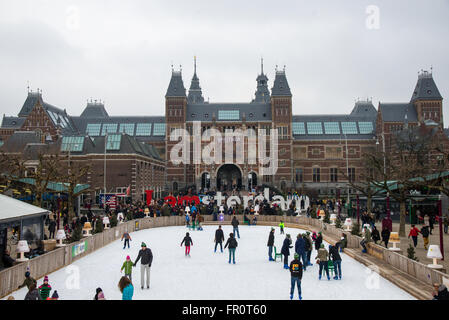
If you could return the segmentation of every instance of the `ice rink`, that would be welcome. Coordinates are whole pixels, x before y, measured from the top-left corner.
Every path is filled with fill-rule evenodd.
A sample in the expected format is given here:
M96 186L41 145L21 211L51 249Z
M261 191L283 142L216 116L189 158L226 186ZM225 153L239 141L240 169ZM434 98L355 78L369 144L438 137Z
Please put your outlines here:
M187 227L168 227L147 229L131 233L131 249L123 249L123 242L118 240L78 260L68 267L49 274L49 282L53 289L58 291L60 299L89 300L94 298L96 287L102 287L106 299L122 299L117 285L121 276L120 269L128 254L134 262L143 240L152 251L154 256L151 271L150 289L140 289L140 261L133 270L134 300L160 299L165 300L190 299L220 300L245 299L263 299L272 300L289 299L290 281L290 272L283 269L283 262L268 262L267 243L270 227L266 226L239 226L240 236L236 253L236 264L228 264L228 250L214 252L214 233L218 226L204 226L204 231L190 231L193 242L191 249L190 258L184 256L184 249L180 244L187 231ZM410 295L366 267L342 253L342 280L318 280L318 267L315 263L316 251L312 251L312 267L307 267L302 280L302 292L303 300L338 299L379 299L396 300L415 299ZM285 237L276 226L275 244L279 252ZM285 233L291 234L294 243L296 236L302 230L291 228L285 228ZM27 291L26 287L11 294L17 299L23 299ZM226 241L233 227L224 225L223 228ZM294 247L289 258L289 262L293 258ZM39 278L38 286L42 284L44 278ZM295 288L295 300L298 293Z

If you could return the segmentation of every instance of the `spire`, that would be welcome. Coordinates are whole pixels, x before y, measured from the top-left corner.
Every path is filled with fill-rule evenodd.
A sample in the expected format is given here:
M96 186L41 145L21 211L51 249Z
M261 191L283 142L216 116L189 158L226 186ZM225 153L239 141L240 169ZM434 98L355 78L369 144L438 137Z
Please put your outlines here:
M272 89L272 96L286 96L290 97L292 96L287 80L285 73L285 65L283 70L282 71L277 69L278 66L276 66L276 73L274 83Z
M251 102L262 103L266 103L270 102L270 93L268 87L268 79L266 75L264 74L263 69L263 58L261 58L261 74L256 78L257 84L257 89L255 93L255 99Z
M414 102L416 100L440 100L443 99L434 81L432 74L433 68L432 67L430 72L426 70L421 70L421 72L418 72L418 80L411 98L411 102Z
M194 74L192 78L188 96L188 102L191 103L204 103L204 99L202 95L202 91L199 83L199 79L196 72L196 56L194 56Z

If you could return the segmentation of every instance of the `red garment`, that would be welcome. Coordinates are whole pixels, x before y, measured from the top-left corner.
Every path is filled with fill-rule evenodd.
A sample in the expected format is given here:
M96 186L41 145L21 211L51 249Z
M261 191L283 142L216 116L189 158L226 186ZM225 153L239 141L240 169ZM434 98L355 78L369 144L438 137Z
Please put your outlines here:
M409 234L409 238L411 236L418 236L418 233L420 233L419 229L418 229L415 227L411 229Z
M185 249L185 253L187 256L190 252L190 246L186 246Z

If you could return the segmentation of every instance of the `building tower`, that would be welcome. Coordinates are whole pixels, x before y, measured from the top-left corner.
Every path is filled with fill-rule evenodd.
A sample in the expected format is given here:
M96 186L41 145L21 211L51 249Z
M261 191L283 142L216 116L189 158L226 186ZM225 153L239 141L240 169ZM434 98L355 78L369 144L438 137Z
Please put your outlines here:
M269 103L270 101L270 93L268 87L268 79L266 75L264 74L263 69L263 57L261 60L261 74L257 76L256 82L257 80L257 89L255 93L255 99L251 102L256 103Z
M190 87L187 100L189 104L193 104L204 103L204 99L202 95L202 91L199 82L199 78L197 77L196 68L196 55L194 58L194 74L192 78Z

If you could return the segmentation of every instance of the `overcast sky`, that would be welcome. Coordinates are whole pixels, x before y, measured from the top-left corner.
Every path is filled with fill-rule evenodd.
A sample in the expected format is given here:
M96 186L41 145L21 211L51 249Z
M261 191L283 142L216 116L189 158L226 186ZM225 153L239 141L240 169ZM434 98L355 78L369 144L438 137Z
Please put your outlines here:
M442 96L449 99L449 0L421 1L366 1L360 0L348 1L281 1L206 0L202 1L137 1L89 0L83 1L45 0L0 0L0 110L2 114L17 115L26 97L28 81L32 90L41 88L46 102L67 110L70 115L78 116L84 108L88 98L105 100L106 108L110 115L164 115L164 98L171 74L171 63L177 70L181 64L185 88L189 88L193 72L193 56L197 56L197 70L204 97L212 102L249 102L254 96L257 75L260 71L260 57L264 58L264 71L268 74L270 90L273 84L275 65L286 66L287 77L293 96L293 114L339 114L351 112L355 99L371 97L377 109L378 102L404 102L409 101L416 83L418 71L433 66L433 75ZM449 124L449 109L443 102L445 127Z

